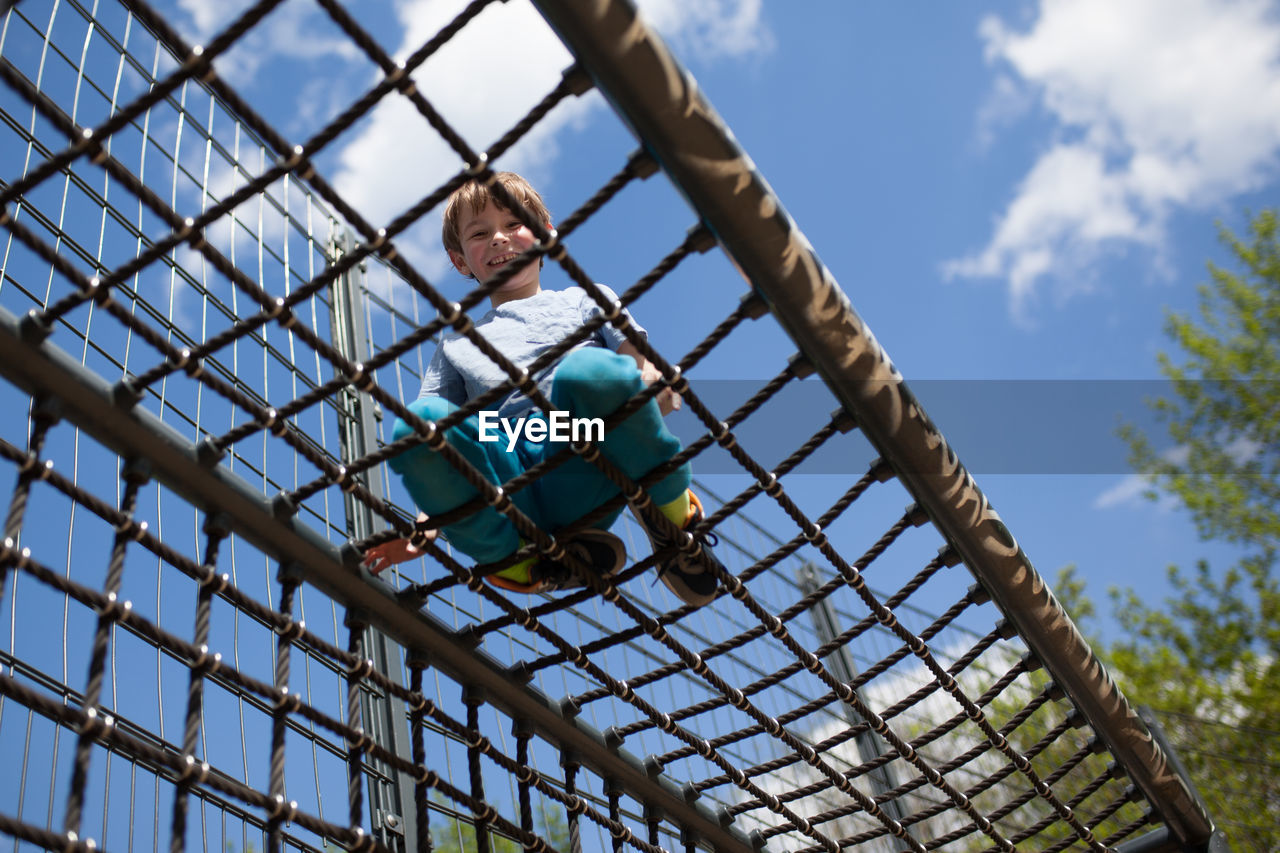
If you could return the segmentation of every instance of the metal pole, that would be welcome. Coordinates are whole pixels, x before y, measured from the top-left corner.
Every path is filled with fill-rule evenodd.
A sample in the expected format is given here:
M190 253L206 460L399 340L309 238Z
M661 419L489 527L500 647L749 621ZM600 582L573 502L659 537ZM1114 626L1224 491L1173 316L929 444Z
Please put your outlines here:
M369 777L370 802L374 833L390 850L411 850L417 841L416 809L412 808L415 784L408 774L397 772L375 759L368 759L381 774ZM364 304L362 299L364 267L361 263L334 279L331 290L331 326L333 346L353 363L365 363L370 355L365 330ZM377 447L377 405L371 396L347 385L334 399L338 408L341 460L348 464L373 452ZM396 755L412 760L405 702L396 697L370 691L362 694L362 710L371 738ZM365 646L376 669L401 684L405 683L399 659L384 633L371 626L365 629ZM349 537L362 540L386 527L386 523L349 492L343 492ZM345 230L330 237L330 257L334 263L355 247L351 233ZM365 485L372 494L385 495L382 467L378 466L365 471Z
M1153 738L1164 751L1174 772L1187 781L1191 794L1202 809L1207 812L1207 807L1203 798L1190 776L1152 708L1147 705L1141 705L1137 710L1151 732ZM1231 848L1223 832L1216 827L1208 840L1192 845L1173 846L1180 853L1230 853ZM1165 832L1167 843L1174 843L1175 839L1168 837L1167 828L1162 828L1150 834L1155 840L1159 838L1158 832ZM1147 835L1133 841L1135 849L1146 843ZM1138 850L1129 850L1126 845L1121 845L1127 853L1138 853Z
M816 368L839 401L956 551L1182 843L1204 844L1214 825L1161 749L934 424L810 244L691 77L627 0L532 0L600 90L668 174L757 291L766 298L775 317ZM956 347L964 346L958 329Z
M822 646L833 642L839 634L837 617L827 597L814 604L810 612ZM853 682L857 675L857 669L848 645L840 645L826 659L826 665L830 672L846 684ZM865 763L873 761L885 753L885 745L882 739L868 727L854 737L861 761ZM867 775L875 797L879 797L898 786L891 765L887 763L870 771ZM806 561L798 571L798 581L804 595L810 595L821 587L821 581L814 566ZM901 823L906 816L900 798L885 800L881 807L887 815ZM867 722L848 704L841 701L840 705L847 720L852 727ZM858 688L855 693L859 701L867 705L864 693ZM915 837L909 825L907 832Z

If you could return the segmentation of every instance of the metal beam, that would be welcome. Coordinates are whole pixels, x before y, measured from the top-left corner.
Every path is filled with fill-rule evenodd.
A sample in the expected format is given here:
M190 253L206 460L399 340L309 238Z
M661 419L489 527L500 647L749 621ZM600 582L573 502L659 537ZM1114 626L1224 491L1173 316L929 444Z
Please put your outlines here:
M660 811L669 822L692 831L704 845L728 853L755 853L756 849L741 831L724 825L710 809L688 801L673 780L664 775L650 776L642 762L629 752L609 745L598 730L561 711L559 703L524 683L490 655L459 639L458 634L433 615L400 602L391 587L363 570L345 565L339 549L295 518L277 519L269 500L225 468L200 463L195 445L143 407L117 405L109 384L49 342L34 342L24 337L17 317L0 307L0 375L33 397L60 399L63 417L124 458L148 458L155 478L208 514L224 513L231 529L278 562L296 564L307 582L349 609L362 611L370 623L406 648L426 650L432 665L457 683L481 690L488 702L565 752L571 752L593 773L615 782L633 798Z
M757 291L766 298L775 317L819 371L830 388L968 566L1182 843L1201 844L1214 832L1212 822L982 493L781 203L689 75L627 0L532 0L648 151L656 158ZM814 181L830 180L815 168Z
M374 832L388 850L407 851L418 836L417 811L413 808L415 781L406 773L376 759L371 762L389 782L383 783L377 774L369 774L369 789ZM352 363L363 364L369 360L363 309L363 265L358 265L336 277L329 288L331 340L335 349ZM348 465L377 450L376 403L371 395L349 385L336 395L342 463ZM406 704L393 694L370 691L362 693L363 714L372 739L390 752L409 761L412 753ZM366 629L364 641L376 669L395 683L404 686L404 672L385 634L372 626ZM344 493L344 507L351 537L360 541L386 528L386 522L353 493ZM354 249L354 240L349 230L331 235L328 254L332 264ZM363 473L364 486L374 495L384 495L383 466L376 466Z

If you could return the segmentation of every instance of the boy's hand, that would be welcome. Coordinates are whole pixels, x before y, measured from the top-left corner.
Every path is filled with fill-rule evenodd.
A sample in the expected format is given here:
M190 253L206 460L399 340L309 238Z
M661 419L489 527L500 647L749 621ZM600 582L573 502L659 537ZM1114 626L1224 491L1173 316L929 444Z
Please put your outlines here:
M621 355L629 356L635 360L640 371L642 380L646 386L662 381L662 376L657 367L641 354L631 342L627 341L618 347L617 352ZM663 416L680 409L682 405L682 397L670 387L665 387L655 398Z
M423 553L411 543L409 539L402 538L393 540L371 547L365 552L361 565L376 575L393 565L420 557ZM434 540L438 534L438 530L421 527L428 518L427 514L419 514L416 525L428 541Z
M655 396L661 413L664 417L682 407L682 397L670 387L666 387ZM650 362L637 354L635 356L640 362L641 377L646 386L662 381L661 372Z

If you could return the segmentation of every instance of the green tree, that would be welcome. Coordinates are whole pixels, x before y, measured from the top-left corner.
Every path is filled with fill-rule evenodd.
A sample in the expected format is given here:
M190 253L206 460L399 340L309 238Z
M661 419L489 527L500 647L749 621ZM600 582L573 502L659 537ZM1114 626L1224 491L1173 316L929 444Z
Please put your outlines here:
M1248 242L1221 228L1221 238L1241 265L1236 271L1209 264L1210 282L1201 286L1198 316L1173 313L1166 318L1165 330L1181 352L1181 361L1166 352L1159 355L1160 370L1171 382L1173 395L1151 403L1178 449L1172 453L1156 454L1148 438L1131 429L1125 431L1136 469L1152 478L1153 488L1177 496L1189 509L1202 536L1239 544L1273 564L1280 539L1280 244L1276 209L1263 211L1250 222Z
M452 817L446 817L440 821L431 823L430 832L436 853L475 853L478 849L474 826L468 821ZM540 800L535 803L535 830L554 850L567 851L571 848L568 824L562 808L559 804ZM524 848L512 839L490 832L490 850L494 853L518 853ZM434 798L439 803L446 802L441 795Z
M1172 395L1151 403L1177 449L1157 453L1150 438L1131 428L1124 431L1136 469L1151 480L1150 497L1169 493L1187 507L1201 536L1239 545L1245 554L1237 565L1216 572L1203 562L1191 569L1169 567L1173 595L1158 608L1132 590L1110 590L1123 638L1099 650L1130 697L1153 708L1208 805L1209 810L1236 850L1280 850L1280 661L1280 587L1277 582L1277 547L1280 542L1280 245L1276 210L1266 210L1252 219L1244 240L1221 228L1220 235L1236 261L1231 269L1209 264L1210 282L1201 287L1197 315L1169 314L1165 329L1178 351L1159 355L1161 371L1170 380ZM1078 588L1071 598L1088 603Z

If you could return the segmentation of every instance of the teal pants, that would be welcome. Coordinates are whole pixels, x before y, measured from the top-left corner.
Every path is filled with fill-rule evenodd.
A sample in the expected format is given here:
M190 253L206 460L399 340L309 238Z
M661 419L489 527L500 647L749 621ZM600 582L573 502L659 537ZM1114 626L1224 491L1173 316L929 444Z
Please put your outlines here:
M634 359L599 347L586 347L570 352L557 368L549 397L554 409L568 412L571 418L605 418L644 387ZM576 456L512 496L516 506L544 531L555 533L620 492L594 465ZM568 445L564 442L530 440L524 429L508 451L509 438L500 426L496 430L497 441L480 441L480 418L473 414L446 432L446 440L490 482L499 486ZM680 452L682 443L667 429L655 400L651 400L607 434L600 446L602 454L634 481ZM431 517L454 509L475 497L478 491L438 453L421 444L389 461L417 506ZM518 549L521 538L509 518L489 506L442 530L451 545L480 563L495 562ZM686 463L648 490L653 501L659 505L675 500L688 488L692 474ZM440 397L422 397L408 407L418 417L437 422L458 407ZM414 432L408 424L397 418L392 436L397 441ZM607 530L621 512L621 507L594 525ZM540 411L525 416L547 419Z

